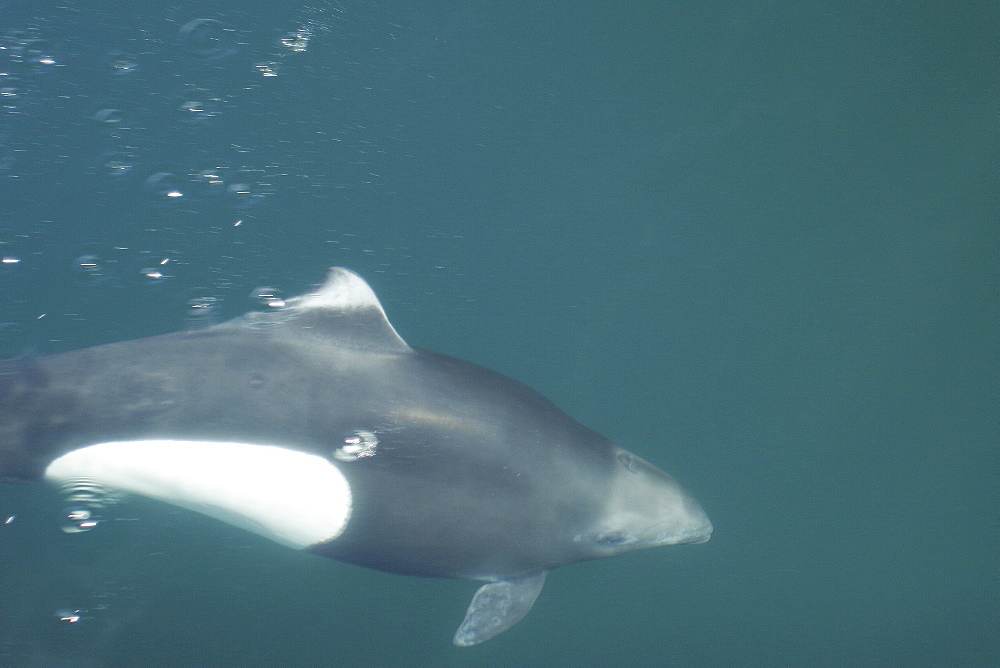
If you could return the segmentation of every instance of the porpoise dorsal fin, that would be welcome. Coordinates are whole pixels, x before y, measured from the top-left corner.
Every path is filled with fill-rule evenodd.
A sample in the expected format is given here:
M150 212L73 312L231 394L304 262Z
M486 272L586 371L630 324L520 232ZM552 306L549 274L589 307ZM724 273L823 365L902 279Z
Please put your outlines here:
M341 267L333 267L328 270L325 280L315 291L287 300L285 307L274 313L251 313L245 318L251 325L266 324L278 324L300 336L319 341L325 340L334 341L339 345L359 349L398 353L412 350L391 325L374 291L357 273Z
M485 584L476 592L470 604L465 618L456 632L453 642L456 646L463 647L475 645L490 639L510 628L521 620L531 609L543 587L548 570L527 576Z

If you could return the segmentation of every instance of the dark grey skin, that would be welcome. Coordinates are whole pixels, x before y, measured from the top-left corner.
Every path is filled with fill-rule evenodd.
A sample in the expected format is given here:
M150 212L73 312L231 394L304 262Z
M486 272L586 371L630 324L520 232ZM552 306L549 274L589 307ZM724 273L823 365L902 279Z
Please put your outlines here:
M376 569L416 576L462 578L490 582L479 591L454 641L459 645L477 644L509 628L529 611L548 571L558 566L658 545L704 542L712 527L696 500L668 475L570 418L531 388L477 365L408 346L395 332L367 284L349 270L332 269L323 287L277 311L251 314L211 328L117 343L0 366L0 478L30 481L43 480L48 466L64 454L97 443L158 438L267 444L312 453L332 462L347 480L353 497L349 523L336 539L303 547L316 554ZM344 448L359 440L374 445L371 455L343 458Z

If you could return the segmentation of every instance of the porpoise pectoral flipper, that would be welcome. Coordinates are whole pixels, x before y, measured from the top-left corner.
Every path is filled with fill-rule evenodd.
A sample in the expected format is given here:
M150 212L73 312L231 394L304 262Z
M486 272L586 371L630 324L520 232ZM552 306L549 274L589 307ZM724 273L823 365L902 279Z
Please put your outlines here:
M542 589L548 572L544 571L533 575L490 583L481 587L473 597L464 620L454 636L453 643L457 646L464 647L474 645L490 639L508 629L521 620L531 609Z

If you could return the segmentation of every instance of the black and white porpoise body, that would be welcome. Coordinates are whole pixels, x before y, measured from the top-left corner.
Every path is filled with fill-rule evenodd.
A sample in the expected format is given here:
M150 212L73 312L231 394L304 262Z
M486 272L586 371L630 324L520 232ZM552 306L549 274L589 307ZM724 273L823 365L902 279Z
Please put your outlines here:
M395 333L369 284L351 271L334 267L320 288L273 312L253 313L210 328L111 344L35 359L0 364L0 479L46 481L65 489L83 486L140 494L212 516L289 546L358 565L401 574L483 580L453 641L461 647L482 642L513 626L531 609L549 570L561 565L650 547L707 541L713 527L697 501L670 476L573 420L533 390L502 375L461 360L410 347Z

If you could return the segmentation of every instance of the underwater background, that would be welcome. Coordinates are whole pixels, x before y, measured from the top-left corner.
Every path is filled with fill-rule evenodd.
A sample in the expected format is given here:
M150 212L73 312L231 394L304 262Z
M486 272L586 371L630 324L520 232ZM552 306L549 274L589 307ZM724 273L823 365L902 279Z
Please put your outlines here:
M0 485L0 666L456 665L997 665L998 645L997 84L1000 7L994 2L430 2L280 1L64 2L0 1L0 358L43 354L206 325L311 289L330 265L348 266L371 282L396 328L409 343L480 363L532 385L576 418L673 474L700 499L716 528L707 544L656 549L555 570L526 620L482 646L458 650L450 641L477 584L393 576L295 552L192 513L134 498L107 508L96 529L68 534L59 527L64 501L45 486Z

